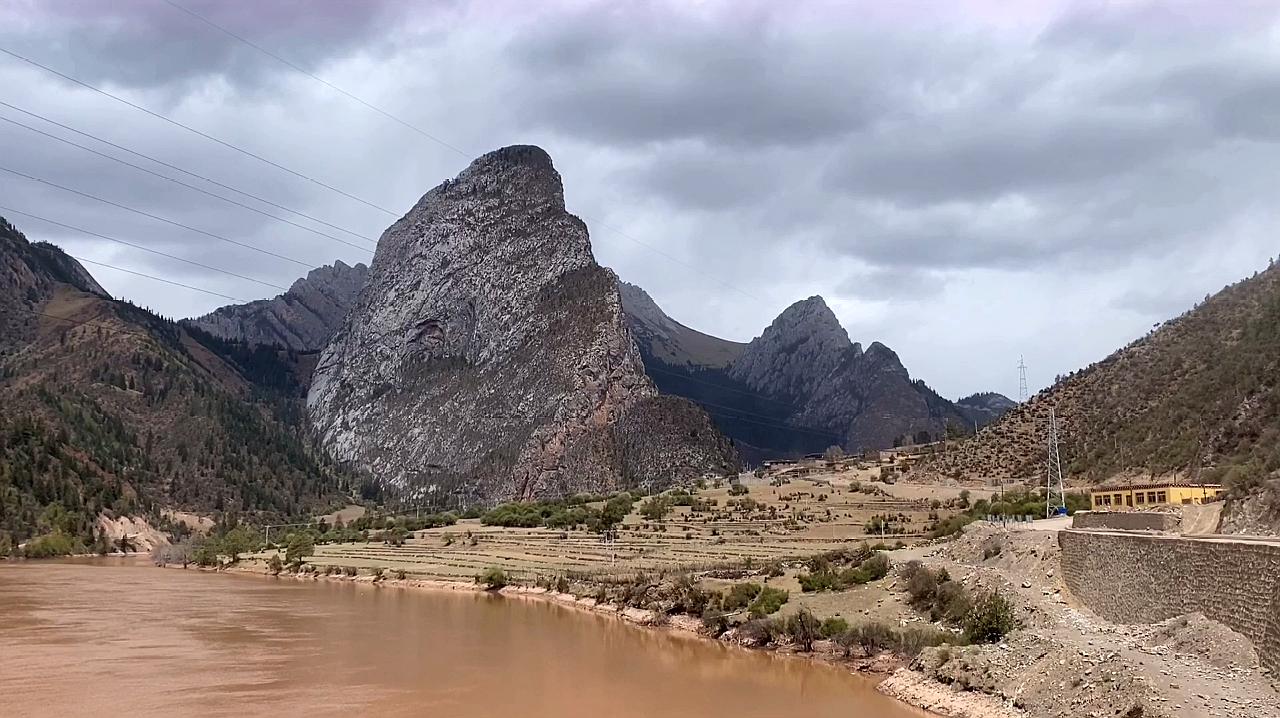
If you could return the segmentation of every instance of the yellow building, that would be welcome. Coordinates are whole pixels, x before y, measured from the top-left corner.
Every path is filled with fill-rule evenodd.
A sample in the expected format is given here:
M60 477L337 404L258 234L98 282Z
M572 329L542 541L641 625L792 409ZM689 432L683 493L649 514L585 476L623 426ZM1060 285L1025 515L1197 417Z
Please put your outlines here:
M1219 499L1225 493L1219 484L1211 484L1160 483L1122 487L1098 488L1090 491L1092 510L1131 510L1166 505L1200 504Z

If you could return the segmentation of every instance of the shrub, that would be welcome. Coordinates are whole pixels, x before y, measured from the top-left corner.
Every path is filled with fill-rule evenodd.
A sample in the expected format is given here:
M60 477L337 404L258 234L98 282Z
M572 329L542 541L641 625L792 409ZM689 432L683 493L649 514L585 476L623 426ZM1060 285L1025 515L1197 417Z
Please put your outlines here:
M998 592L987 592L977 596L965 617L963 628L966 639L975 643L998 641L1017 626L1012 603Z
M350 577L355 577L359 571L355 567L347 566L343 568L343 575Z
M70 555L75 553L76 545L71 537L59 530L51 533L28 541L23 549L23 555L28 558L47 558Z
M697 616L702 614L708 606L711 600L710 595L704 591L687 575L682 575L676 579L672 591L672 597L674 601L671 611Z
M672 503L670 499L660 496L655 496L648 499L642 503L639 509L639 513L645 518L652 521L657 521L662 519L672 510Z
M762 588L759 584L751 583L734 584L722 600L723 608L728 611L733 611L744 608L751 604L761 592Z
M936 646L955 641L954 637L948 632L932 626L909 626L895 630L894 635L894 651L911 658L917 656L923 648Z
M774 641L781 631L775 620L764 618L756 618L746 622L738 628L738 635L747 641L759 645L765 645Z
M797 577L804 592L813 592L831 590L843 590L854 585L859 585L884 578L889 573L890 563L886 554L875 552L860 562L857 567L845 569L837 573L830 566L830 561L824 556L815 557L808 562L813 573L801 575Z
M397 580L405 580L407 576L407 572L403 569L397 569L394 571L394 575Z
M750 615L754 618L760 618L776 612L788 601L790 595L787 591L771 587L764 586L749 607Z
M378 582L384 579L385 569L381 567L372 569L371 574L373 577L374 582Z
M931 619L935 621L943 621L953 624L961 623L972 608L972 602L967 592L961 584L955 581L947 580L938 586L933 598L930 613Z
M708 606L703 612L701 616L701 621L703 630L713 637L717 637L727 631L729 624L727 614L720 610Z
M497 567L490 567L476 577L476 582L485 586L487 590L498 590L508 585L509 581L509 576L505 571Z
M822 621L820 629L820 633L824 638L833 639L843 634L849 630L849 624L844 618L838 617L831 617Z
M284 563L281 559L279 553L273 554L267 562L267 571L272 575L276 575L280 574L284 567Z
M920 608L931 604L938 587L938 583L933 572L926 568L918 561L911 561L904 567L903 574L907 581L907 589L911 605Z
M0 532L0 558L6 558L13 552L13 544L11 539L7 533Z
M859 624L850 630L849 642L860 647L867 656L892 647L894 643L893 630L886 624L874 621Z
M797 578L803 592L818 592L842 588L839 576L829 569L820 572L808 574L800 574Z
M813 614L806 609L802 609L787 618L783 625L783 629L788 638L798 646L801 651L807 652L812 650L813 642L821 637L821 624Z
M974 518L965 514L959 514L939 522L929 531L928 536L931 539L943 538L953 536L960 533L966 525L972 522Z
M741 496L749 494L749 488L742 484L735 483L731 485L728 492L730 496Z

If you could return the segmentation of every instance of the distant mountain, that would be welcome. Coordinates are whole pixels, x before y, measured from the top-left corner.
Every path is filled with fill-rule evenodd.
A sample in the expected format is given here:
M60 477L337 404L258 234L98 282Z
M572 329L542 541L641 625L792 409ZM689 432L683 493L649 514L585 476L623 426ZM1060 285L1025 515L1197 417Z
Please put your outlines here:
M749 460L792 454L819 452L834 444L851 451L940 438L949 430L961 434L996 418L1013 402L994 394L975 395L966 406L950 402L910 375L892 350L876 341L865 350L853 341L821 297L811 297L787 308L761 335L746 345L715 338L684 326L667 316L642 289L624 283L622 294L627 321L649 374L663 392L686 397L703 405Z
M313 449L301 426L301 385L287 352L230 343L164 319L128 303L112 299L81 265L51 244L31 243L11 225L0 219L0 440L0 538L21 541L36 534L58 529L89 544L95 519L103 512L155 515L161 506L206 511L221 510L283 518L325 504L349 478Z
M459 176L432 189L380 238L365 289L321 355L308 396L308 412L325 445L338 457L367 470L387 484L408 489L438 489L482 500L555 496L584 491L598 492L642 484L660 487L709 472L730 473L738 468L737 455L703 410L680 397L661 397L649 379L625 324L617 277L594 261L585 224L565 210L562 181L547 153L536 147L514 145L475 159Z
M618 282L623 309L634 338L654 359L672 366L686 366L717 369L725 369L741 355L747 344L722 339L691 329L667 316L648 294L640 287L624 282Z
M368 268L362 263L352 267L338 260L332 265L314 269L304 278L299 279L284 293L274 298L237 305L224 306L211 313L183 322L220 337L256 345L274 345L302 352L322 350L342 322L367 280Z

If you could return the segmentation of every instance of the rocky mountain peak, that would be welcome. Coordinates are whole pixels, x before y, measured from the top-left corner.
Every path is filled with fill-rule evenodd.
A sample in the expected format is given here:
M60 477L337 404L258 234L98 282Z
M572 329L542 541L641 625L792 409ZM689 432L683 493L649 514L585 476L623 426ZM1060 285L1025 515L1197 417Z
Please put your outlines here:
M409 488L442 483L483 498L523 497L615 488L626 481L672 482L680 473L726 467L737 462L704 413L679 399L660 403L624 322L617 278L593 259L586 225L565 210L560 176L543 149L515 145L479 157L454 179L435 187L381 236L364 291L320 357L308 398L309 412L324 442L336 456L366 469L385 482ZM637 448L649 445L635 433L668 431L671 447L660 453Z
M286 292L271 299L222 307L211 313L183 322L217 336L245 342L252 345L275 345L298 351L317 351L323 348L351 308L367 280L369 269L362 262L351 266L339 260L332 265L313 269L303 278L296 280Z
M731 375L756 390L767 390L783 396L804 397L812 394L822 380L836 369L854 349L847 333L821 296L814 296L791 305L782 312L761 335L749 343L730 371Z

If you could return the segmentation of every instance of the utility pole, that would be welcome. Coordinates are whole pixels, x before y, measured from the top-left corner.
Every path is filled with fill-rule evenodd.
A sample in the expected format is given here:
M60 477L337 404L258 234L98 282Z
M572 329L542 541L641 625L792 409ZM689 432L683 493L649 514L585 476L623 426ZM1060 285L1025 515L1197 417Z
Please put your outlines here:
M1048 438L1048 451L1046 473L1046 518L1056 515L1060 509L1065 513L1065 495L1058 440L1058 432L1055 409L1051 408L1050 412Z

